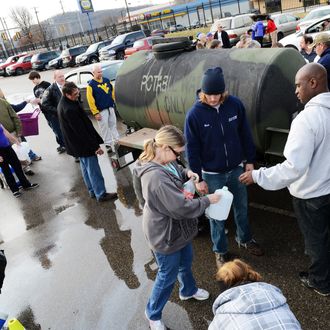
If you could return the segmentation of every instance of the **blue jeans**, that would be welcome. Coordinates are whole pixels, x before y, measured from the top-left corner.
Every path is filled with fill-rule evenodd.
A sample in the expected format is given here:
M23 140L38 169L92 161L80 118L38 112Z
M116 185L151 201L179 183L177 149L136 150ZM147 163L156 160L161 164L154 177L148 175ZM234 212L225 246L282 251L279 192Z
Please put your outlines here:
M305 247L306 254L310 257L311 261L309 268L309 280L314 287L321 289L330 290L330 194L327 195L309 199L300 199L293 196L293 205L300 229L304 237Z
M90 196L93 197L95 196L97 200L106 193L103 175L99 166L98 160L96 154L95 156L85 157L80 157L80 165L84 181L88 189Z
M246 186L239 182L238 178L243 172L243 168L239 166L225 173L211 174L203 173L203 180L208 184L209 193L214 193L215 190L220 189L224 186L227 186L229 190L233 195L233 202L234 218L236 225L236 241L242 243L246 243L252 240L248 218L248 203ZM228 242L225 233L225 221L221 221L210 219L211 238L213 243L213 251L222 254L228 253Z
M146 307L146 311L147 317L151 320L160 320L162 317L162 311L172 292L172 291L177 278L181 286L179 290L181 296L186 296L186 297L194 295L197 291L196 285L191 268L193 256L193 251L192 244L190 243L180 250L168 255L166 255L156 252L154 253L159 268L158 271L152 292Z
M50 126L54 133L56 138L56 140L60 147L65 147L64 141L59 121L57 116L52 114L45 114L45 117L47 121L49 126Z

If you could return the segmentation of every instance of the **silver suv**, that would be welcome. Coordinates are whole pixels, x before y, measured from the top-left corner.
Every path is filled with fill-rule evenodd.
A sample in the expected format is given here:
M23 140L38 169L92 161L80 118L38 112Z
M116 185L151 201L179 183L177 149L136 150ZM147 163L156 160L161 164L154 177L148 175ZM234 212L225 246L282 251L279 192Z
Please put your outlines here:
M217 31L217 27L219 23L223 26L224 29L227 33L229 37L230 43L232 46L236 44L239 40L241 35L243 35L247 30L251 28L254 23L253 19L251 18L255 15L253 14L244 14L240 15L223 18L215 21L211 27L210 32L214 33Z

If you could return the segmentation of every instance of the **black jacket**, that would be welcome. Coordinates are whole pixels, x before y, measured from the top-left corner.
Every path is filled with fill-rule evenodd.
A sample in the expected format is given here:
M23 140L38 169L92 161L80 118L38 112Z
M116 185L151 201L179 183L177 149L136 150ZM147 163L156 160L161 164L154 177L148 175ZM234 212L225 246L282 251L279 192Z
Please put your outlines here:
M230 42L229 37L226 31L222 31L221 33L221 37L222 43L223 44L222 48L231 48L231 46ZM218 35L218 31L216 31L214 35L214 39L219 39Z
M84 111L79 101L72 101L63 96L61 98L57 108L59 120L67 153L75 157L90 157L95 155L95 153L103 141L95 129L92 123Z
M62 96L62 94L59 88L58 87L56 82L54 82L45 90L42 96L42 100L41 103L43 112L45 112L48 114L56 115L57 117L57 107Z

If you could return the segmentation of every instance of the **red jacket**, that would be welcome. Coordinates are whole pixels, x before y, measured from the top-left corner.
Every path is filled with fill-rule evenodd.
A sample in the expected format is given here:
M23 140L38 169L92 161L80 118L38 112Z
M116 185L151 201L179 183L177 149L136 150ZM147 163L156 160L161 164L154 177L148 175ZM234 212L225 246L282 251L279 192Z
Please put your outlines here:
M277 31L277 28L274 22L275 21L269 20L268 19L267 25L267 29L266 33L271 33L275 31L276 29Z

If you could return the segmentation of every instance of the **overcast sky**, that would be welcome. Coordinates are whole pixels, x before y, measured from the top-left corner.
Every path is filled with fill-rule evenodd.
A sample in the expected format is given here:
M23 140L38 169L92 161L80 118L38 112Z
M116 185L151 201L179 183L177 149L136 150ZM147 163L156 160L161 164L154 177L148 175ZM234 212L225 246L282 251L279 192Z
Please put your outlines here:
M31 10L34 18L35 18L33 7L37 7L39 19L41 21L47 18L63 12L61 7L60 0L28 0L24 1L20 0L2 0L0 16L5 17L7 22L8 26L12 27L13 25L9 17L10 12L10 8L19 7L23 6ZM111 9L121 7L125 7L125 0L92 0L93 6L95 11L100 10L107 9ZM133 6L139 5L146 4L154 5L158 3L167 3L171 0L127 0L127 3ZM62 0L62 3L64 11L74 11L78 10L77 0Z

